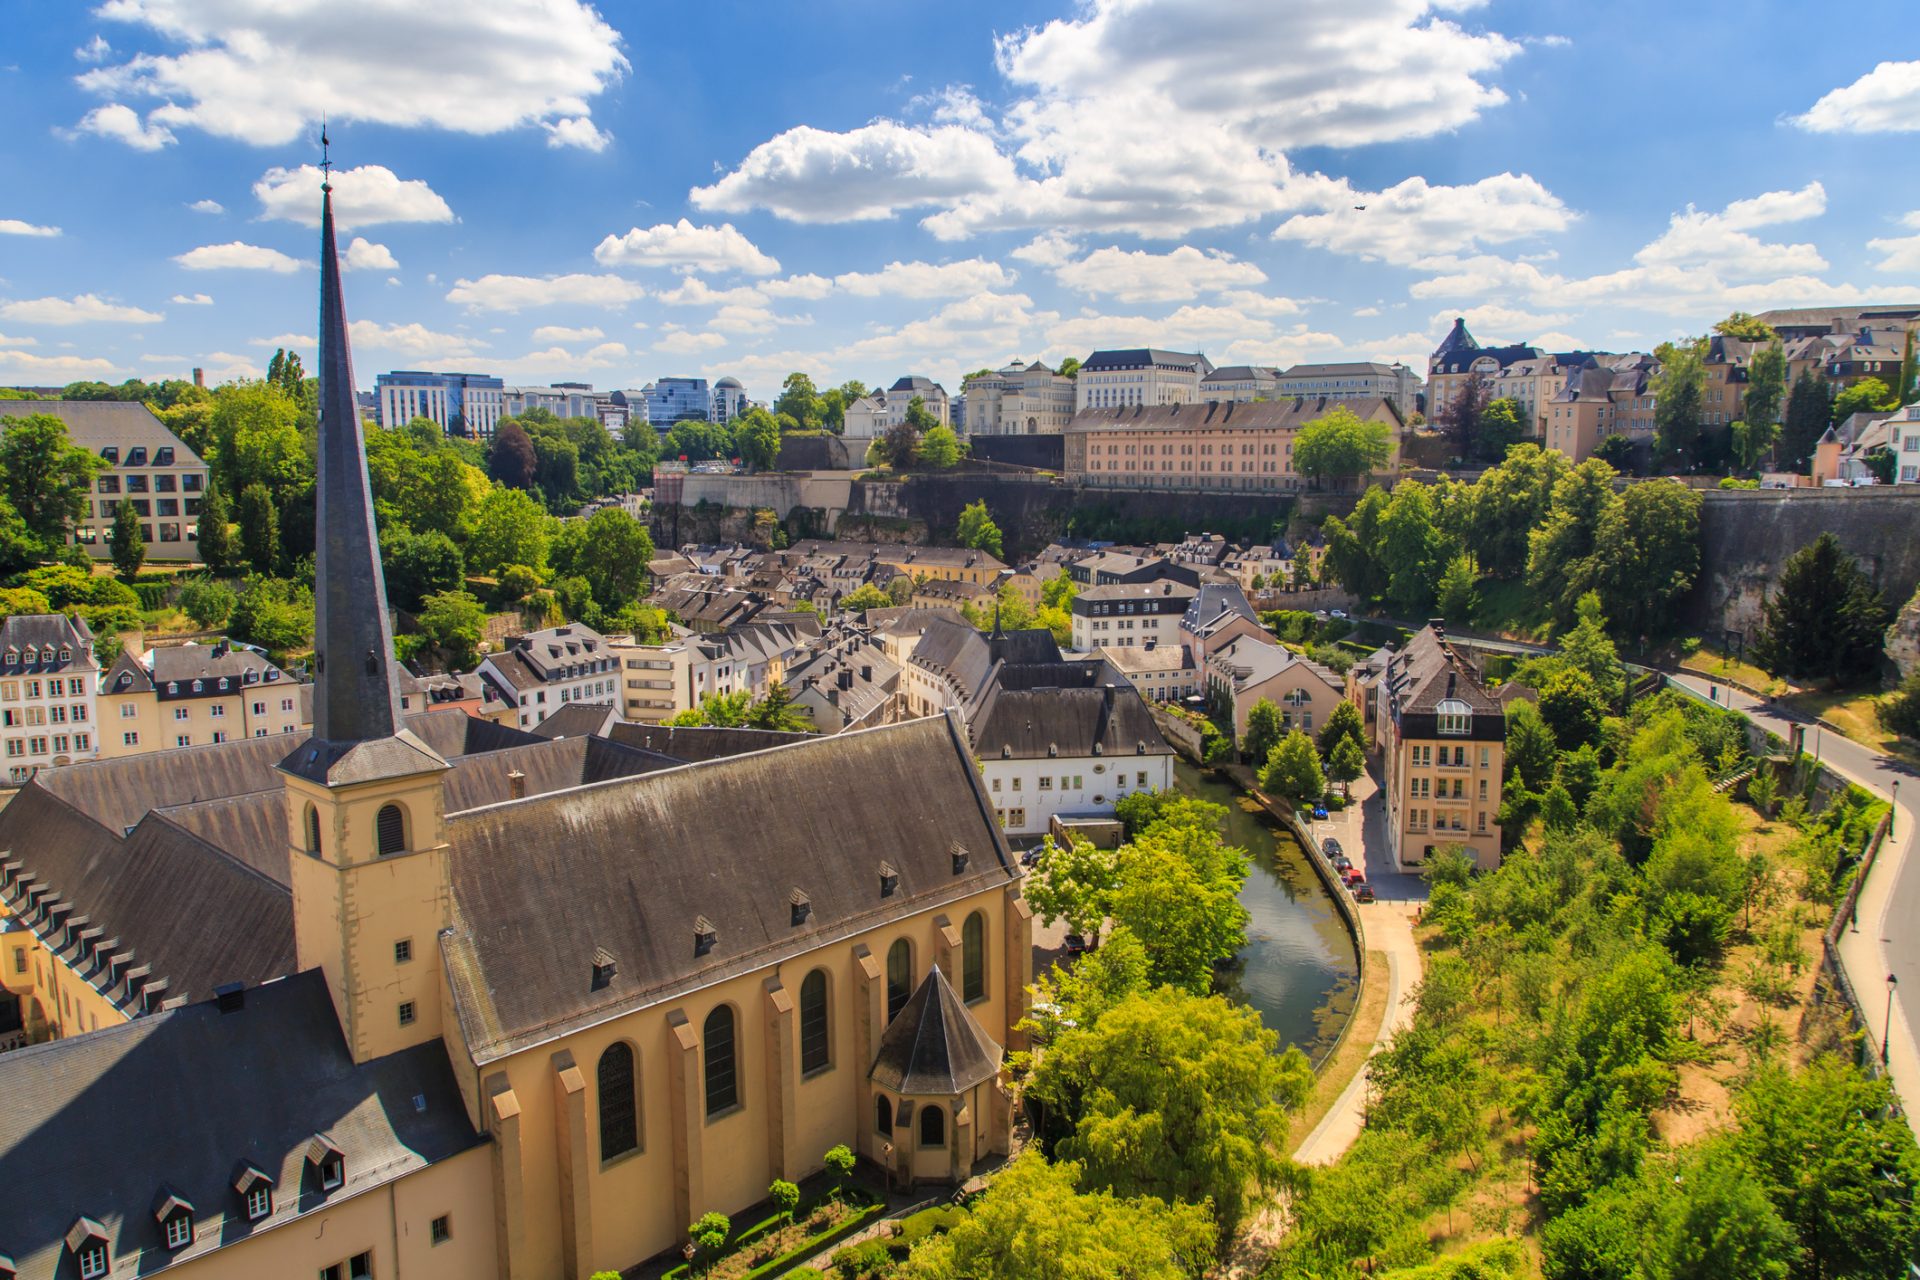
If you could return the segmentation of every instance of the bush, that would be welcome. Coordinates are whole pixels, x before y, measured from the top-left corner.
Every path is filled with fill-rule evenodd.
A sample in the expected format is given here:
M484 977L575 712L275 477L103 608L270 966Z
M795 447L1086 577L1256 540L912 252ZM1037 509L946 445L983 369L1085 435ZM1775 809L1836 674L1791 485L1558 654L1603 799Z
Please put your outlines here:
M886 1243L880 1240L870 1240L840 1251L834 1262L835 1273L843 1280L860 1280L887 1275L893 1267L894 1259Z
M957 1207L947 1206L936 1206L911 1215L895 1224L893 1245L897 1249L910 1248L929 1236L949 1231L966 1217L965 1212Z
M209 578L191 580L180 590L179 605L193 623L204 630L225 626L232 613L237 600L236 592L225 583Z
M1896 692L1879 701L1876 706L1876 715L1882 728L1901 737L1920 738L1920 670L1905 680Z

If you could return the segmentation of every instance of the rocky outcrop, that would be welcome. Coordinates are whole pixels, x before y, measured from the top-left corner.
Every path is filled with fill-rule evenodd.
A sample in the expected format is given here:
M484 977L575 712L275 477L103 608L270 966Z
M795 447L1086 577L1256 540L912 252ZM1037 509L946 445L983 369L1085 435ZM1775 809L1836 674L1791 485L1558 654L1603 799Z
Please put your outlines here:
M1920 589L1914 594L1899 611L1886 633L1886 649L1888 656L1895 664L1903 680L1920 669Z

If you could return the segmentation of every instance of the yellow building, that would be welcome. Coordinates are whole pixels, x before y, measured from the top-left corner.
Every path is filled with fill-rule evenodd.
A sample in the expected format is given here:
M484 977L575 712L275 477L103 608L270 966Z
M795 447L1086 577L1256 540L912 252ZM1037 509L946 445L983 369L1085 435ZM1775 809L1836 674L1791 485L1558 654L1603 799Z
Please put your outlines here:
M123 653L101 678L98 706L99 756L104 759L253 738L286 736L306 728L310 722L309 690L255 650L223 640L209 646L197 643L156 647L142 654Z
M165 1269L197 1277L580 1278L676 1249L695 1217L750 1208L775 1178L804 1178L845 1143L902 1185L961 1180L1011 1134L1000 1064L1031 979L1032 933L1019 878L956 716L941 716L693 764L589 736L546 740L445 709L403 718L348 352L330 206L323 213L316 650L312 737L239 739L44 772L0 812L0 895L11 918L0 953L46 967L49 990L85 985L117 1021L0 1056L0 1165L33 1187L0 1199L0 1247L18 1280L117 1280Z
M1342 403L1364 420L1387 423L1393 431L1394 453L1382 471L1389 475L1397 469L1401 420L1389 399L1375 398L1343 402L1324 397L1243 403L1217 402L1081 410L1068 425L1064 439L1066 477L1074 483L1122 488L1217 491L1293 491L1306 484L1293 465L1293 448L1300 429Z
M1008 566L988 552L966 548L919 546L883 546L873 548L873 562L887 571L884 577L904 575L915 580L952 581L980 585L995 585Z

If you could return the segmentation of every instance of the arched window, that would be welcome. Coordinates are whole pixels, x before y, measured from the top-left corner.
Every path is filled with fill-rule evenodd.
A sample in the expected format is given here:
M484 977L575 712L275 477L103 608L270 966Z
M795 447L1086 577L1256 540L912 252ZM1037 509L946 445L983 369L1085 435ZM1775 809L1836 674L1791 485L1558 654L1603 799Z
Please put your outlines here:
M905 939L898 939L889 949L887 961L887 1022L891 1023L911 995L912 967L911 944Z
M616 1041L601 1053L597 1066L600 1143L600 1158L604 1162L639 1148L635 1055L632 1047L624 1041Z
M882 1135L891 1135L893 1124L893 1108L888 1098L883 1095L876 1098L875 1116L876 1132Z
M729 1006L720 1005L709 1014L704 1024L706 1114L711 1117L737 1106L738 1100L734 1014Z
M321 822L316 806L307 804L305 814L306 851L311 854L317 856L321 853Z
M404 851L406 847L405 813L399 805L390 803L379 809L376 818L376 837L378 854L383 856Z
M806 976L801 985L799 1005L799 1034L802 1073L810 1073L830 1066L830 1046L827 975L823 969L815 969Z
M969 1002L980 999L985 996L985 921L982 912L976 911L967 917L962 930L962 999Z
M941 1107L930 1105L923 1105L919 1112L919 1123L920 1143L921 1147L940 1147L945 1145L944 1122L944 1112Z

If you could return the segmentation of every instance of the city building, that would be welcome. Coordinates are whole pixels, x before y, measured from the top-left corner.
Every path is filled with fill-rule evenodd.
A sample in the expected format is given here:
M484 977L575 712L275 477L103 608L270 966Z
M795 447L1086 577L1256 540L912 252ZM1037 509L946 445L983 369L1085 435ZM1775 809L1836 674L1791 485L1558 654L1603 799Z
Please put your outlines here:
M1468 331L1463 318L1457 317L1451 329L1429 359L1426 415L1429 420L1442 421L1452 407L1462 387L1470 378L1479 381L1484 389L1489 388L1503 369L1517 361L1538 361L1546 354L1539 349L1523 343L1484 348Z
M1900 463L1897 415L1884 412L1859 412L1850 415L1825 431L1816 443L1809 469L1811 482L1814 486L1871 485L1879 481L1869 460L1883 449L1892 452L1895 460L1894 482L1898 484Z
M42 769L94 758L98 747L96 696L99 666L90 629L79 616L16 614L0 622L0 718L4 725L5 759L8 782L18 784Z
M906 424L908 411L914 399L921 400L926 411L934 416L939 425L951 425L949 395L940 384L920 375L907 375L898 379L885 392L888 428Z
M645 393L647 420L657 429L665 433L677 422L691 420L709 421L713 419L714 399L706 379L694 377L663 377L650 384Z
M19 1280L182 1274L367 1280L413 1274L487 1280L629 1270L685 1243L688 1224L707 1211L738 1214L763 1199L773 1179L803 1180L838 1143L884 1167L893 1186L957 1185L1010 1144L1011 1101L999 1080L1004 1047L1020 1047L1033 940L1015 863L956 717L943 716L692 763L598 738L545 740L447 710L402 717L329 205L322 212L315 715L312 737L242 741L43 771L0 814L0 898L28 950L36 1045L0 1056L0 1166L32 1172L0 1205L0 1237Z
M1335 406L1331 400L1288 399L1251 403L1172 404L1084 410L1076 414L1065 432L1065 474L1071 483L1122 488L1217 491L1292 491L1305 486L1293 463L1294 444L1300 429ZM1389 399L1347 402L1346 406L1364 420L1388 423L1394 435L1394 454L1382 471L1391 475L1397 468L1402 420Z
M1200 399L1208 401L1249 402L1256 400L1276 398L1281 375L1278 369L1260 366L1236 365L1217 368L1206 375L1200 382Z
M518 417L532 409L544 410L559 418L599 418L602 396L596 395L590 385L579 383L560 383L547 386L502 386L504 416Z
M1145 700L1160 702L1178 702L1202 692L1199 671L1187 649L1178 645L1156 645L1149 647L1103 647L1097 651L1099 657L1128 680Z
M518 727L531 730L556 709L573 701L612 702L618 695L617 667L604 636L583 624L575 623L510 637L504 650L484 656L476 671L506 705L516 707Z
M1920 405L1909 405L1895 411L1888 421L1891 433L1889 445L1895 456L1895 483L1902 484L1920 483Z
M847 443L853 466L863 465L866 447L875 439L885 434L890 423L885 393L876 392L856 400L845 408L843 420L843 437Z
M108 759L245 739L287 735L310 725L310 689L281 670L256 649L222 640L210 644L190 643L160 646L138 654L123 652L99 679L99 755Z
M1374 362L1298 364L1278 373L1270 398L1288 397L1325 398L1345 402L1362 402L1381 397L1392 402L1403 420L1410 419L1416 411L1421 390L1421 378L1405 364Z
M786 672L786 684L796 706L809 715L819 732L833 734L892 722L897 705L902 669L873 638L854 628L844 628L824 638L824 642L797 660Z
M742 693L756 699L765 695L770 684L784 682L787 666L801 655L807 637L789 624L754 623L737 625L710 634L685 630L658 644L638 644L622 640L611 642L610 651L620 673L618 699L624 719L654 724L700 705L702 699Z
M208 466L144 405L136 402L46 400L36 401L0 400L0 429L11 418L45 413L62 419L72 444L93 454L105 465L94 481L94 495L70 539L97 561L111 557L110 534L120 501L131 501L140 518L149 560L198 562L198 519L208 477Z
M1505 716L1501 702L1487 691L1476 667L1448 642L1442 622L1434 621L1417 633L1399 653L1384 653L1382 662L1357 665L1350 675L1348 694L1365 710L1372 707L1371 738L1380 751L1388 845L1398 867L1418 867L1442 847L1462 846L1480 870L1496 869L1501 860L1499 813L1504 762Z
M711 420L717 423L728 423L740 416L748 406L748 401L743 387L739 380L730 376L724 376L713 383L711 395Z
M1270 635L1241 634L1209 648L1202 664L1209 704L1230 718L1236 742L1245 737L1250 711L1260 700L1270 701L1280 709L1282 732L1298 729L1312 736L1323 725L1343 696L1342 679L1332 671L1276 643Z
M377 375L376 382L380 424L392 430L419 417L433 421L446 435L486 440L491 438L500 417L507 416L505 385L500 378L489 375L401 370Z
M1199 589L1173 579L1141 583L1118 583L1089 587L1079 592L1071 604L1072 644L1077 652L1089 652L1096 649L1180 645L1180 623Z
M1651 380L1658 367L1651 356L1629 355L1590 362L1567 371L1562 389L1551 398L1547 411L1546 449L1561 453L1577 463L1593 455L1601 442L1611 436L1624 436L1638 448L1650 447L1654 433L1654 399Z
M1023 363L1017 360L1002 369L970 378L964 385L965 428L968 435L1012 435L1055 434L1063 430L1075 411L1075 379L1058 374L1042 362Z
M1201 399L1201 382L1215 368L1204 355L1151 349L1114 349L1093 352L1076 371L1076 414L1089 409L1110 410L1128 406L1145 407L1190 403Z

